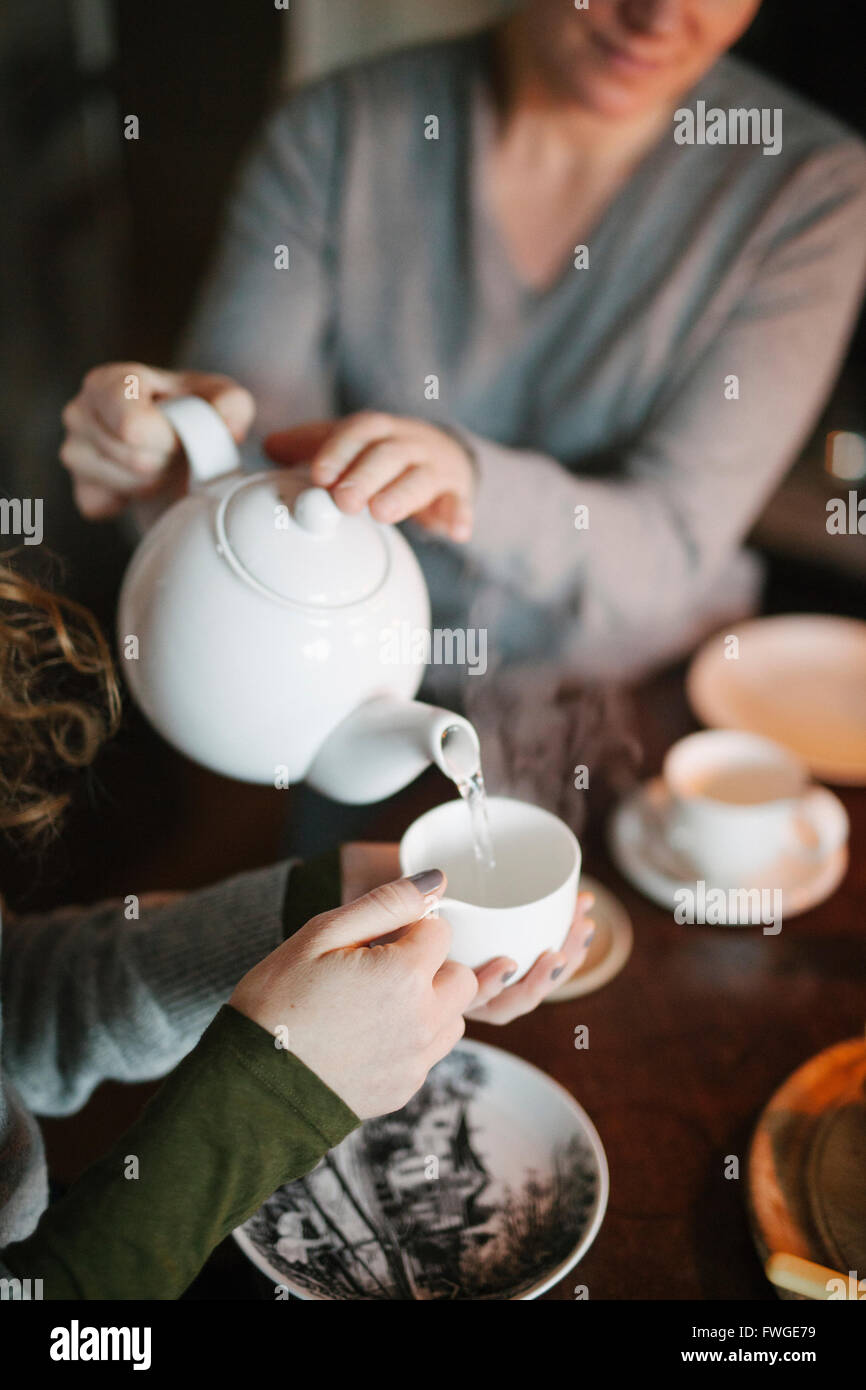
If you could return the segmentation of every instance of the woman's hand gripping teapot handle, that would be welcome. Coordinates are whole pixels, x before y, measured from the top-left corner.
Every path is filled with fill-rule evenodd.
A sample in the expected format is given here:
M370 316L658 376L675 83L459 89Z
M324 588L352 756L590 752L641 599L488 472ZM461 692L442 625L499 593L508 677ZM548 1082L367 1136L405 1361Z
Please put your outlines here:
M76 502L83 515L95 520L117 516L131 503L151 514L162 510L186 491L188 470L178 428L164 411L191 397L216 416L233 447L244 440L256 411L251 394L228 377L197 372L170 372L135 362L116 362L102 365L88 372L77 395L65 407L62 418L66 431L59 456L70 474ZM192 412L184 409L186 434L196 434L189 447L198 454L197 439L205 426L192 423ZM222 438L216 446L220 472L236 467ZM205 416L193 406L202 421Z

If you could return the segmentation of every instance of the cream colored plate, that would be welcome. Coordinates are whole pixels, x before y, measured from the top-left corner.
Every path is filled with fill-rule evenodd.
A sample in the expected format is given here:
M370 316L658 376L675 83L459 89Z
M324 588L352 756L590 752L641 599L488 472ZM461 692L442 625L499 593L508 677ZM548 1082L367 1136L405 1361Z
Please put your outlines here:
M622 970L630 955L633 943L633 932L630 917L618 899L603 885L589 876L581 875L580 892L590 891L596 896L590 915L595 924L595 935L586 958L579 970L545 998L545 1003L557 1003L587 994L606 984Z
M805 615L785 615L746 622L708 640L696 655L687 675L686 692L696 716L710 727L742 729L770 737L798 754L820 779L839 784L866 785L866 623L850 619ZM730 636L738 639L738 656L730 658Z

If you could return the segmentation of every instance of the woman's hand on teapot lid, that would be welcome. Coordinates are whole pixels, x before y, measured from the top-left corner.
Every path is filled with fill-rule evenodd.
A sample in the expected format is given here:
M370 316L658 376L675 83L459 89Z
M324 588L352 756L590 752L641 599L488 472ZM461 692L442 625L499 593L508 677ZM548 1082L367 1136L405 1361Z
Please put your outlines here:
M395 416L375 411L365 411L339 420L306 422L294 428L272 434L264 442L268 456L282 465L309 464L313 483L329 490L340 510L352 516L367 506L377 522L396 523L410 518L427 529L458 542L471 538L476 475L470 448L455 434L422 420Z

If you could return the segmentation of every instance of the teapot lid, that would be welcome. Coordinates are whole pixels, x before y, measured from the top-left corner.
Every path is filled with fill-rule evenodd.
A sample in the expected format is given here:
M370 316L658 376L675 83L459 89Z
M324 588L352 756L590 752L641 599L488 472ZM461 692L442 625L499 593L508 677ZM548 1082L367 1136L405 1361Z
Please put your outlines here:
M308 478L302 470L270 470L241 480L224 496L217 517L217 529L222 552L243 578L271 597L306 606L325 609L357 603L375 593L387 575L390 555L382 527L365 512L350 516L341 512L325 489L307 486Z

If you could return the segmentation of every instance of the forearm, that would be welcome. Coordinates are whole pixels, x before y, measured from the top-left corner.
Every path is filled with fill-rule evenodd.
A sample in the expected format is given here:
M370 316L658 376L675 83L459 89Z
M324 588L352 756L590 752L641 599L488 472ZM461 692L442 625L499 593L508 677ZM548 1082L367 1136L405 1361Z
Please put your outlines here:
M248 1217L279 1186L303 1175L360 1123L357 1116L294 1055L276 1046L274 1037L228 1005L220 1011L193 1052L178 1067L139 1119L105 1157L90 1169L63 1199L47 1210L33 1235L3 1251L2 1260L15 1278L42 1280L43 1296L50 1299L175 1299L189 1286L215 1246Z
M143 896L137 904L123 900L8 921L3 929L3 1063L30 1109L42 1114L68 1113L78 1108L101 1080L138 1081L163 1076L189 1051L245 971L278 945L282 938L281 914L289 867L285 864L234 878L197 892L165 898Z
M163 1076L189 1051L244 973L271 951L308 917L340 903L340 883L336 855L302 865L285 863L242 875L189 895L173 895L170 901L142 898L139 920L127 920L125 903L115 902L3 923L3 1062L31 1110L46 1114L67 1113L79 1107L102 1079L136 1081Z
M584 606L590 590L608 611L611 621L634 616L641 607L679 601L696 556L689 537L677 524L676 511L662 484L628 480L600 479L577 475L551 456L535 451L510 448L477 436L464 435L474 452L478 481L473 534L467 550L479 574L520 592L522 599L553 611L569 606L574 617Z

